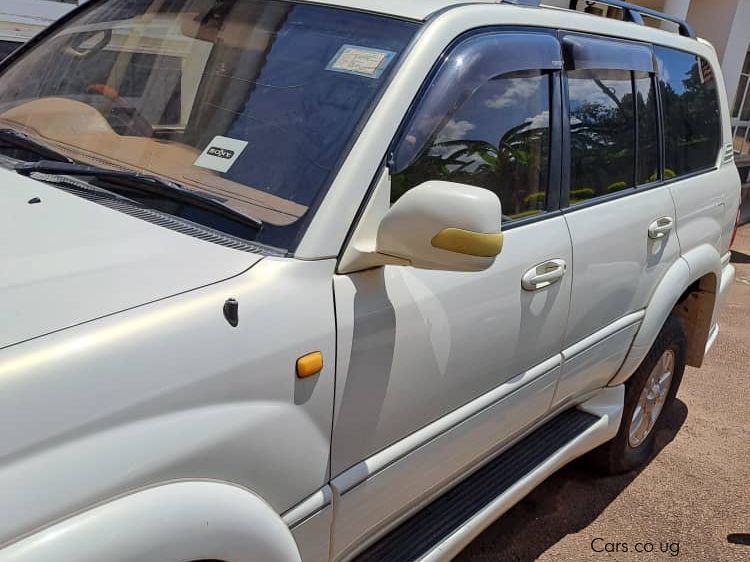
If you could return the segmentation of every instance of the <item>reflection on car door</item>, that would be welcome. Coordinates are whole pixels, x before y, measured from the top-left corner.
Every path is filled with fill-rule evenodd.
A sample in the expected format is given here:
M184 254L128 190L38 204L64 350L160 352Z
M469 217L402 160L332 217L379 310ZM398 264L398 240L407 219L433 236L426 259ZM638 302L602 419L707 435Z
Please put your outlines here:
M564 211L574 249L573 274L574 280L569 321L565 338L563 371L555 400L556 405L604 385L616 374L635 334L647 302L664 273L679 256L679 244L673 230L675 211L668 187L662 184L659 117L653 54L649 45L604 39L569 33L563 39L566 65L567 103L569 111L569 131L564 137L569 143L569 178L568 207Z
M548 412L559 373L559 354L569 312L571 247L565 219L555 211L559 194L559 147L561 94L560 47L555 34L488 32L461 41L446 57L417 106L404 135L408 138L407 157L396 161L378 189L390 189L392 200L424 181L438 179L488 188L498 194L504 209L505 245L492 268L475 273L422 270L390 265L334 278L338 336L336 401L331 464L332 484L337 495L333 555L344 555L497 448L504 441L523 431ZM462 68L461 80L456 80L456 63L472 59L477 68Z

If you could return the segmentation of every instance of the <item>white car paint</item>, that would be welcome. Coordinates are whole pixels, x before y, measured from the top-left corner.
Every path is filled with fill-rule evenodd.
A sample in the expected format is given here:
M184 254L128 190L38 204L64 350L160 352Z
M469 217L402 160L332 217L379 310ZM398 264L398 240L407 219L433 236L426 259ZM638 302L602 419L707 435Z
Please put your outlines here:
M5 321L0 324L0 348L227 279L246 271L261 259L262 255L234 250L176 232L70 194L50 185L21 176L0 167L0 239L14 242L0 245L0 307ZM39 198L41 203L29 204L32 198Z
M502 207L496 195L485 189L443 181L428 181L410 190L391 207L385 211L379 222L374 251L379 254L395 257L402 265L410 265L419 269L463 271L483 271L494 263L497 253L490 256L479 256L459 253L435 246L433 237L442 230L444 225L451 224L452 228L467 232L500 235L501 240ZM410 256L418 256L417 260Z
M230 482L253 491L280 514L317 490L328 478L334 367L334 325L331 280L334 262L266 258L241 276L132 309L4 349L0 366L0 410L5 419L14 420L0 429L0 502L14 517L0 519L0 545L105 501L149 485L176 480L201 478ZM322 352L327 362L319 376L303 380L295 376L295 360L313 348ZM226 298L236 298L239 303L239 326L232 328L221 314ZM283 308L285 322L272 321ZM92 465L83 459L97 459Z
M333 479L332 485L341 495L335 505L333 555L335 559L346 558L360 550L455 482L457 475L478 467L500 451L498 444L506 445L533 429L532 420L539 420L548 414L559 372L559 366L543 371L548 364L522 375L523 380L530 381L519 391L511 393L506 385L480 400L480 404L472 403L449 415L448 419L439 421L453 426L448 430L442 431L432 425L411 437L415 442L404 444L410 448L395 454L387 449ZM398 457L389 463L377 458L384 454ZM492 401L488 407L476 408L486 401Z
M301 560L297 547L289 530L264 501L247 490L223 482L187 480L168 483L138 491L78 514L49 529L43 530L29 539L19 541L3 551L3 561L57 562L61 560L74 560L78 562L102 562L102 552L111 552L109 559L124 562L141 562L145 560L162 560L166 562L181 562L188 559L217 557L238 562L291 562ZM190 534L190 540L184 540L186 532ZM254 521L249 528L246 521Z
M639 200L632 221L611 227L618 210L555 217L505 232L505 249L492 265L481 272L433 271L379 261L375 239L381 219L388 211L390 185L381 160L425 77L448 44L465 31L493 24L559 27L653 42L699 53L719 69L714 52L707 44L642 26L570 12L481 3L447 2L354 1L324 2L422 20L434 12L363 129L293 257L262 256L210 244L115 212L6 171L0 177L14 189L0 190L0 234L24 233L3 249L0 307L18 320L2 327L0 348L0 436L0 505L14 517L0 519L0 561L24 562L96 560L245 560L249 552L264 560L337 560L353 556L403 519L563 408L577 406L601 417L596 424L497 499L425 558L447 559L555 469L615 435L622 406L622 385L637 367L678 299L693 282L712 274L718 281L710 337L715 337L716 316L734 272L724 260L740 192L735 170L723 163L713 172L663 186ZM556 284L541 292L522 292L520 280L526 270L548 259L561 259L571 267ZM676 236L657 244L649 241L644 226L672 210ZM295 377L295 360L310 351L322 351L325 366L319 375L305 379ZM230 327L221 312L229 297L239 301L239 326ZM666 246L664 261L653 264L635 246ZM729 142L727 98L721 95L725 142ZM42 205L28 205L31 193L42 198Z

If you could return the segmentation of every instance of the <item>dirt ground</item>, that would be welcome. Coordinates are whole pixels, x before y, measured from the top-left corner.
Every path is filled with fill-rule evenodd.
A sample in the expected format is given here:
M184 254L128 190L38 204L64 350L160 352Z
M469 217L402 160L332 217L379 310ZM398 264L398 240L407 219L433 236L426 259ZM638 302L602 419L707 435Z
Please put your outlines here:
M738 275L721 316L719 337L701 370L688 368L666 428L657 436L657 454L641 471L617 477L598 477L588 469L584 457L554 475L478 537L456 560L463 562L518 561L618 561L645 560L750 561L750 224L739 230L732 257Z

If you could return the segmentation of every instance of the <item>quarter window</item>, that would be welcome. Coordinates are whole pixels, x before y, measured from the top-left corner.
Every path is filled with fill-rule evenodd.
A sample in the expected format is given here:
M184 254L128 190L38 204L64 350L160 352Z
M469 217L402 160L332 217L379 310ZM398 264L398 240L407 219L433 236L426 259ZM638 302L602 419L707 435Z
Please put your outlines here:
M695 55L662 47L655 47L660 70L660 85L662 101L665 142L665 165L664 174L667 179L714 167L719 153L721 142L721 127L716 78L708 61Z
M448 115L419 155L407 169L393 176L392 201L396 200L407 190L429 180L444 180L486 188L497 194L502 204L505 220L529 217L543 212L546 204L549 164L550 126L550 96L551 80L549 72L524 71L500 76L485 83L463 102L452 114Z

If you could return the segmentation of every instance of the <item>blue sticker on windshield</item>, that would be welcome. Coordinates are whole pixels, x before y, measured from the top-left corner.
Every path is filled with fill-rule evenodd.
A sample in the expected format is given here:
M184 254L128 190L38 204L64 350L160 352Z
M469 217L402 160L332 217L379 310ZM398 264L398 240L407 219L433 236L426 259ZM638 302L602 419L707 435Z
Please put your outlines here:
M326 70L356 75L376 79L380 77L388 66L395 56L395 52L379 49L364 47L353 45L343 45L329 63L326 67Z

